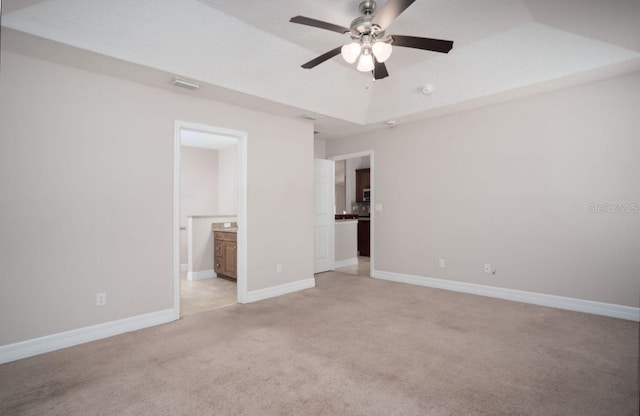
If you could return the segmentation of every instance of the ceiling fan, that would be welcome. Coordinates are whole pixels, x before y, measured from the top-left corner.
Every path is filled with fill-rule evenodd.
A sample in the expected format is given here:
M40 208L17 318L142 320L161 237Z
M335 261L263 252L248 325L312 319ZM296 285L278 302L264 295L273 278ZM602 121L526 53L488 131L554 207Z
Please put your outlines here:
M385 31L390 24L416 0L390 0L375 13L377 3L373 0L365 0L360 3L359 10L363 15L354 19L349 28L302 16L296 16L290 19L290 22L311 26L344 34L349 34L352 40L349 44L335 48L302 65L302 68L310 69L340 54L350 64L357 62L357 70L364 72L372 71L375 80L389 76L385 63L392 53L392 45L396 46L420 49L444 53L448 53L453 48L453 41L400 35L386 35Z

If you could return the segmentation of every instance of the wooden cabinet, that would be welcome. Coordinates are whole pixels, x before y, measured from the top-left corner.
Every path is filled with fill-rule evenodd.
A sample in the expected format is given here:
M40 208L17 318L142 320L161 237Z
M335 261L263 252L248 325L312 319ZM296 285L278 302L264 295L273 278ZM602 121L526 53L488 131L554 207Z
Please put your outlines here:
M360 219L358 222L358 240L357 242L359 255L369 257L370 255L370 221L368 220Z
M363 190L366 188L370 188L370 168L363 169L356 169L356 202L363 202Z
M237 279L237 233L233 232L219 231L214 231L214 269L217 275L233 279Z

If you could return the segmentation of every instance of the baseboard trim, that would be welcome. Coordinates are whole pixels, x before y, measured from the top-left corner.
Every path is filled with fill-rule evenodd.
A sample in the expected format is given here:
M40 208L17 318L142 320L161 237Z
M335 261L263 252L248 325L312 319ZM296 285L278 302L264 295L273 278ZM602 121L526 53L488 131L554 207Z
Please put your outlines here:
M187 279L190 281L203 280L208 279L215 278L218 276L217 275L213 269L209 269L211 270L207 270L196 272L188 272L187 275Z
M174 308L122 319L50 335L7 345L0 346L0 364L9 362L80 344L105 338L116 335L162 324L176 320Z
M298 291L315 287L315 278L310 278L289 283L253 291L249 291L247 294L247 303L254 302Z
M372 277L380 279L417 285L496 298L549 307L599 315L640 322L640 308L579 299L497 287L418 276L377 270L372 270Z
M335 260L334 263L334 269L339 268L352 266L358 264L358 258L356 257L352 257L354 258L350 258L341 260Z

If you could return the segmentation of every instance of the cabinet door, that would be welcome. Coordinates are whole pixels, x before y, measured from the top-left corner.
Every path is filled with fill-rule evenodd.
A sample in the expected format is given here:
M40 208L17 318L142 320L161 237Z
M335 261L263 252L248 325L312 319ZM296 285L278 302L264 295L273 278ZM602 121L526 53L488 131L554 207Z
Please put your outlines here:
M358 222L358 247L359 255L361 256L370 257L370 221L364 221L362 220Z
M226 241L223 244L223 256L224 274L229 277L237 278L237 247L236 242Z
M356 169L356 202L363 202L363 190L370 187L370 168L364 169Z
M216 239L214 243L214 269L215 273L220 274L224 274L224 270L223 266L224 262L223 253L223 242Z
M235 279L237 278L237 234L229 232L214 232L214 269L217 274L220 275Z

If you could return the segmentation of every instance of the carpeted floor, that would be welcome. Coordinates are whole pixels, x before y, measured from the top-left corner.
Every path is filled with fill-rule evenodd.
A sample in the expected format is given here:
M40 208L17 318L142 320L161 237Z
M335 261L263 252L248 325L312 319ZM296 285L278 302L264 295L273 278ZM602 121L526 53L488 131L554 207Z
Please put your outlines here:
M0 415L253 415L559 415L638 416L638 323L378 280L339 273L325 273L317 276L317 288L247 305L235 305L189 316L172 323L38 356L0 366Z

